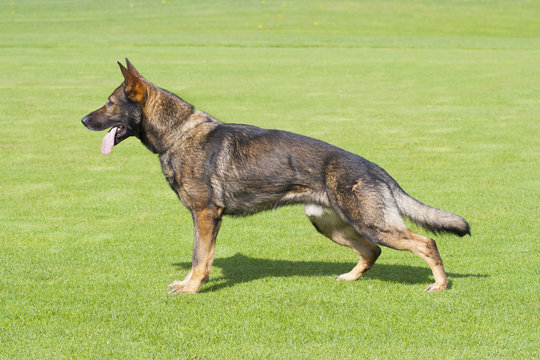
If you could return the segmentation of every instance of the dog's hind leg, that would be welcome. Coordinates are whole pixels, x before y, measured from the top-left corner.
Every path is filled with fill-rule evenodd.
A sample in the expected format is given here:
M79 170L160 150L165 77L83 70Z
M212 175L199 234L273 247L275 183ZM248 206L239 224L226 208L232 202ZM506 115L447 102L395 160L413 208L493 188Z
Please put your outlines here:
M352 192L347 192L345 187L341 187L342 191L334 190L332 199L348 223L365 239L370 243L382 245L399 250L407 250L424 259L431 269L435 279L435 283L429 286L425 291L434 291L445 290L448 286L448 281L435 241L431 239L412 232L403 221L396 204L388 187L383 186L365 185L358 183Z
M341 219L337 213L330 209L321 207L316 205L306 205L305 212L316 229L321 233L339 245L350 247L360 258L359 262L350 272L339 275L336 279L338 281L351 281L356 280L371 268L381 253L380 247L366 240L361 236L348 224Z
M398 250L407 250L424 259L431 269L436 283L430 284L425 290L430 292L446 290L448 286L448 281L438 249L434 240L430 238L417 234L408 229L403 230L389 231L369 231L371 236L376 239L379 244Z
M208 208L200 211L193 212L194 226L194 238L192 267L186 278L182 281L175 281L168 285L174 288L168 293L176 294L181 293L196 293L204 282L208 279L213 261L214 257L216 237L221 223L221 219L222 209L216 208Z

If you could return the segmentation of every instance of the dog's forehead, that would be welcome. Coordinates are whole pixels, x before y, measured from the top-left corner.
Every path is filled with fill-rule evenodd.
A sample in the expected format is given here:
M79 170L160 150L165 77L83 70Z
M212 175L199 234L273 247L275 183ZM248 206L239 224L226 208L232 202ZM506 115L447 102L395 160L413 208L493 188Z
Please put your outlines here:
M112 98L121 98L121 99L125 98L124 87L125 86L123 82L122 84L115 89L111 94L109 97L109 101Z

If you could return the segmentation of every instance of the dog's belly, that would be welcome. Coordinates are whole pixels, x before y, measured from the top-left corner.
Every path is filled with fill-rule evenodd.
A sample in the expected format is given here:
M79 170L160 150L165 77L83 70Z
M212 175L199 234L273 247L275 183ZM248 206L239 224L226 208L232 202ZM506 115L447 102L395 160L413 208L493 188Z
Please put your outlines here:
M328 202L325 195L322 192L314 191L308 188L300 187L296 187L292 189L280 191L269 192L258 189L250 189L250 191L244 191L231 194L222 197L223 201L224 213L230 215L239 215L244 216L267 210L274 209L282 206L296 204L320 204L327 207Z

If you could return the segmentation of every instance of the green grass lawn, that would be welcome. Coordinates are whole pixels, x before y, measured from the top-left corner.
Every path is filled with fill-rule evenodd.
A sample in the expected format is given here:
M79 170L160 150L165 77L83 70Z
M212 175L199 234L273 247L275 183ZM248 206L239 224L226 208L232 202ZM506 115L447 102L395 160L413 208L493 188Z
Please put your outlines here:
M191 359L531 359L540 357L539 313L540 95L540 2L536 0L506 1L178 1L12 1L0 3L0 359L135 359L166 358ZM383 166L414 198L464 216L472 225L473 237L435 236L452 285L448 291L434 294L421 292L433 279L428 266L413 254L386 249L365 278L351 284L332 280L353 267L357 259L350 249L337 246L316 232L298 205L245 218L224 218L210 280L196 296L168 296L167 282L184 277L191 263L192 219L165 182L158 159L133 138L121 144L108 156L100 155L101 134L87 131L79 119L102 104L123 78L115 62L127 56L148 79L178 95L221 120L287 130L319 138L359 154Z

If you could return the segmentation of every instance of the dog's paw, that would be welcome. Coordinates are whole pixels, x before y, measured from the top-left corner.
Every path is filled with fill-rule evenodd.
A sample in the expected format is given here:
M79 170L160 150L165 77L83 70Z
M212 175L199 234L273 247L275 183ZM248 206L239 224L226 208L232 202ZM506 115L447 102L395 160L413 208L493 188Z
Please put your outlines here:
M350 272L342 274L335 278L335 281L354 281L358 279L362 276L362 273L359 274L355 272Z
M167 293L172 294L194 294L198 291L198 287L186 286L182 286L184 287L177 287L172 289Z
M184 287L187 283L187 281L183 280L182 281L178 280L176 280L168 284L169 287L175 288Z
M428 292L432 292L443 291L447 289L448 287L448 283L443 283L437 284L439 283L435 283L431 284L423 291Z

